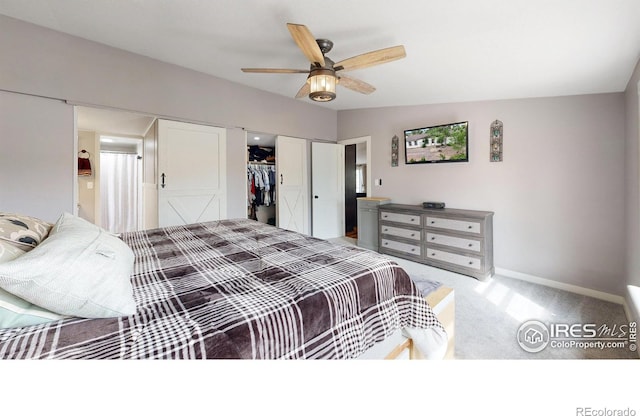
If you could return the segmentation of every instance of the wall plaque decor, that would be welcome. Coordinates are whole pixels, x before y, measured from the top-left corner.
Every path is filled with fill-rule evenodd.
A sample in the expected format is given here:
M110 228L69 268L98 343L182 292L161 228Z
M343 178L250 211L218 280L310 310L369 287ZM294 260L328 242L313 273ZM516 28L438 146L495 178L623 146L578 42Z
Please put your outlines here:
M500 120L496 120L491 124L490 131L490 162L499 162L503 161L503 124Z
M398 155L399 143L399 139L395 134L392 139L391 152L391 166L393 167L397 167L398 165Z

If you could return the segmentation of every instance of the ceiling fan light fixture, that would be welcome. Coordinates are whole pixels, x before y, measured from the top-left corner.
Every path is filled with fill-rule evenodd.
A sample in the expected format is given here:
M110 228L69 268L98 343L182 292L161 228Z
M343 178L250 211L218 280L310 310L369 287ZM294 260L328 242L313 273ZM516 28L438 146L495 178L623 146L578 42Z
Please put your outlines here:
M375 91L375 87L363 81L342 75L343 72L370 67L406 57L404 46L400 45L372 51L351 57L335 63L326 54L333 48L333 42L327 39L316 39L305 25L290 23L286 24L294 41L310 63L310 70L278 68L240 68L244 72L252 73L289 74L304 73L308 74L306 81L300 88L294 97L298 99L307 96L312 100L318 102L328 102L336 99L336 86L339 82L343 87L362 94L370 94Z
M320 102L327 102L336 98L336 93L335 95L337 79L333 70L322 69L312 71L308 79L310 87L309 99Z

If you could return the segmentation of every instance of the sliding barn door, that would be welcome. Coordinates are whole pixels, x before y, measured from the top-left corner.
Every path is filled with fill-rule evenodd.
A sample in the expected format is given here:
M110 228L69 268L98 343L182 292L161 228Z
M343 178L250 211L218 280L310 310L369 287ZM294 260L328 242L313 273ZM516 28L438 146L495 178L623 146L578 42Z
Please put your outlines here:
M276 190L277 200L276 204L277 216L277 227L298 232L309 235L309 218L308 199L309 201L307 166L307 140L281 136L277 136L276 141L276 169L277 181Z
M345 235L345 187L344 170L345 164L344 145L332 143L322 143L312 142L312 228L314 237L325 239L340 237Z
M226 219L226 130L221 128L164 120L158 120L158 219L160 227Z

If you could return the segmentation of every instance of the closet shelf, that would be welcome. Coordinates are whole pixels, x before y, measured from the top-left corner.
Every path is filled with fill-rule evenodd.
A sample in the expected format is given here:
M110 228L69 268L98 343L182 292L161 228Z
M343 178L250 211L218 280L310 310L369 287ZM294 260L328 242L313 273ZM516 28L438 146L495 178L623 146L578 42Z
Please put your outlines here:
M266 166L274 166L275 164L275 162L263 162L253 161L249 161L248 163L249 165Z

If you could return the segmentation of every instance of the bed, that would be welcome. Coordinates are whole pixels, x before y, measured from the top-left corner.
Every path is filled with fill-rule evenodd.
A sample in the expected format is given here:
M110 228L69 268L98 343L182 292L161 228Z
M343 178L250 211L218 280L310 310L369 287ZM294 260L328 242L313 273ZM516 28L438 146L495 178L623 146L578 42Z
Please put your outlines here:
M115 294L130 291L134 309L127 303L113 316L69 314L55 305L47 304L45 309L54 315L38 324L0 329L0 359L324 359L383 358L384 350L373 356L370 352L398 334L411 339L426 358L442 358L447 348L446 332L421 292L403 269L394 262L374 252L356 247L341 245L246 219L226 220L126 233L116 237L65 213L67 223L79 224L103 236L121 241L132 254L130 274ZM78 262L46 263L55 255L56 238L63 251L71 245L62 238L64 227L56 223L48 237L32 250L16 259L0 265L0 287L39 307L40 299L29 297L34 290L19 292L25 284L9 278L26 274L6 265L42 263L45 275L59 269L63 278L70 279ZM94 241L77 245L84 256L89 245L94 244L99 255L84 263L71 282L74 286L104 269L99 262L114 260L117 251ZM104 285L116 280L107 275L98 283L86 283L87 289L102 295L111 289ZM78 304L75 308L88 309L87 303ZM119 274L128 275L125 268Z

